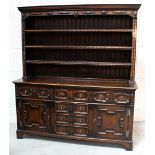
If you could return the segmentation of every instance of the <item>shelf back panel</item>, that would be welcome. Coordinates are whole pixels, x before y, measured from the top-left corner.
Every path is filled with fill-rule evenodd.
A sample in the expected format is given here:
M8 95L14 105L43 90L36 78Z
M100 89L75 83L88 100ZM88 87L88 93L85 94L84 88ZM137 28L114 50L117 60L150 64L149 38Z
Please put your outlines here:
M27 64L27 75L30 76L53 76L70 77L74 77L91 78L95 78L112 79L129 79L130 75L130 67L118 67L107 66L103 67L87 66L73 66L75 65L69 66L58 65L42 64Z
M111 32L95 33L87 33L89 32L83 33L75 33L71 32L65 33L59 32L55 32L53 33L26 33L26 45L49 45L60 46L58 45L73 46L132 46L132 33L130 32L117 32L109 33Z
M131 62L131 50L111 50L91 49L80 50L78 49L45 49L26 49L26 60L40 60L59 61L83 61L102 62Z
M65 15L60 15L58 16L36 16L28 17L26 20L26 29L132 29L132 17L131 17L127 15L80 15L77 17L76 17L72 15L64 16Z

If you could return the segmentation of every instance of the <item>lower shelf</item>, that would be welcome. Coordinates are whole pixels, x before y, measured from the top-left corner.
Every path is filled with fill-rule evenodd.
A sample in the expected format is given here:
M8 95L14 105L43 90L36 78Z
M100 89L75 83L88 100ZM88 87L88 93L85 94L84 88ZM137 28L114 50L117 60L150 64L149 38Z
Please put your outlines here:
M132 151L133 147L133 142L131 141L120 140L104 139L93 138L87 137L81 137L69 136L61 135L53 134L45 133L35 132L29 131L17 130L17 137L18 139L22 139L25 134L28 135L32 135L46 137L60 138L74 140L84 141L91 142L103 143L106 144L117 145L122 147L129 151Z

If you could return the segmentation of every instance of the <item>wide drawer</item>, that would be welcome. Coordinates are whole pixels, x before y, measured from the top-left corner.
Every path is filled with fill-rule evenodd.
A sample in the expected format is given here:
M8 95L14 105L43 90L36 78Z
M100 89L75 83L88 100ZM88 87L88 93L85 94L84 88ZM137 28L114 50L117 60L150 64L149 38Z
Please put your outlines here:
M43 86L45 87L37 86L29 86L25 85L27 86L16 86L16 97L28 98L37 99L43 99L48 100L53 99L53 89L52 89L49 87Z
M92 102L94 102L106 104L133 104L134 102L134 92L126 91L106 91L102 90L104 91L93 91L91 96L92 100Z

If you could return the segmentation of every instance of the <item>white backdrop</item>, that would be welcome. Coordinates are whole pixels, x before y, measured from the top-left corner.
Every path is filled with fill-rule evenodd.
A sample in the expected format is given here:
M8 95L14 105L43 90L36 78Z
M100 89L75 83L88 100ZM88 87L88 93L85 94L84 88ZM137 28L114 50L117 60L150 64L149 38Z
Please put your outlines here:
M9 122L11 123L15 123L16 121L15 99L15 93L14 84L11 82L22 77L22 59L21 38L21 26L20 13L17 8L19 6L27 6L48 5L56 5L83 4L104 4L108 3L115 4L137 3L142 3L141 0L117 0L117 3L116 2L116 0L105 0L104 3L103 2L103 0L96 0L98 1L90 0L84 0L86 1L80 0L62 0L51 0L53 1L47 0L36 0L38 1L32 0L10 0L10 16L9 14L10 22L10 48L9 52L10 62L9 73L10 73L9 94ZM136 91L135 106L135 111L134 120L137 121L144 121L145 116L144 115L145 108L144 104L145 100L144 93L145 88L144 83L144 66L145 62L144 57L144 45L144 40L145 36L143 31L145 27L144 20L145 9L144 5L142 5L139 11L138 16L138 22L137 29L138 27L137 36L137 50L136 71L136 79L138 86L138 90Z

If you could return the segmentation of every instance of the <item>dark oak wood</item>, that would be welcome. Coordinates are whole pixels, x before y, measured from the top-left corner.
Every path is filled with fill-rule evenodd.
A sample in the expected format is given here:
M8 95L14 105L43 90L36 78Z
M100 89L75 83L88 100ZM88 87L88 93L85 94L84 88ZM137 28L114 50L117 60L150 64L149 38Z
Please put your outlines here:
M137 12L141 4L102 4L100 5L42 6L24 7L18 7L22 14L22 39L23 73L23 78L14 81L16 92L17 127L17 138L22 139L24 134L49 137L80 140L84 141L114 144L123 147L127 150L132 150L133 145L132 136L135 91L137 87L135 80L136 39Z

